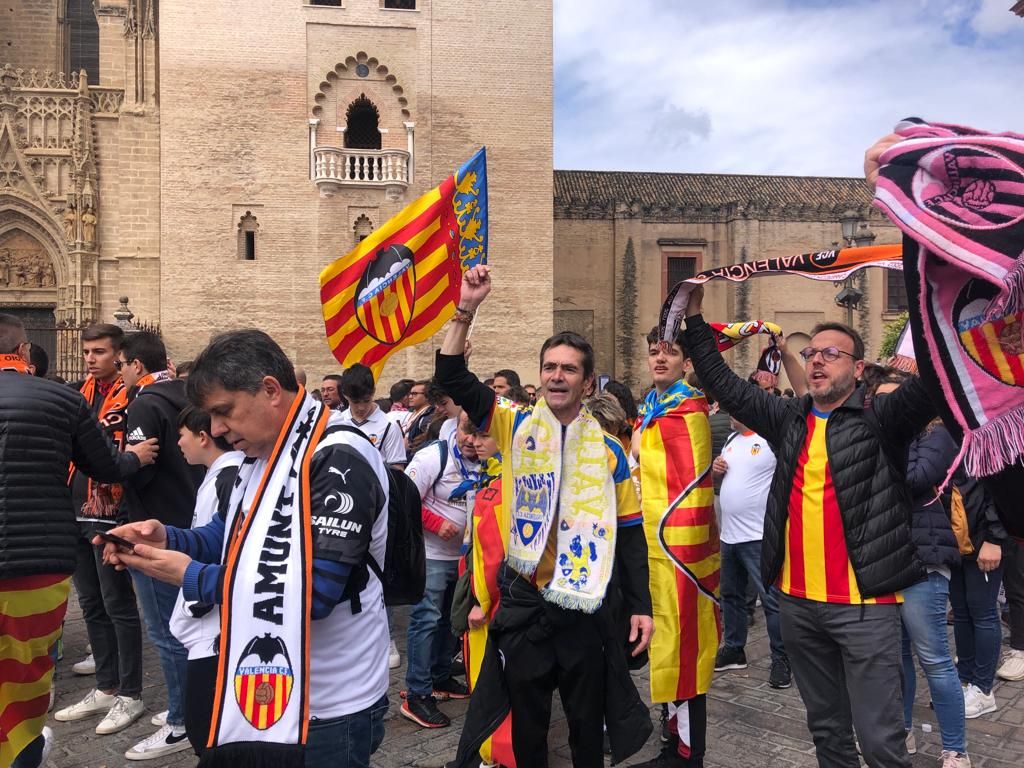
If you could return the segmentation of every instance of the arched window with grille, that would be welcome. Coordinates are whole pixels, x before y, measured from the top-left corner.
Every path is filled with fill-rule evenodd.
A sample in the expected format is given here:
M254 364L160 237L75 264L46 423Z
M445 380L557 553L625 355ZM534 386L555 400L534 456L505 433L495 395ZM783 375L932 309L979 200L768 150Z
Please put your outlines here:
M346 114L345 147L357 149L381 149L381 136L379 128L379 113L375 105L363 94L362 94L349 105Z
M242 260L247 260L252 261L256 259L257 243L259 228L259 224L256 217L250 211L246 211L244 215L240 218L237 227L238 232L237 237L238 258Z

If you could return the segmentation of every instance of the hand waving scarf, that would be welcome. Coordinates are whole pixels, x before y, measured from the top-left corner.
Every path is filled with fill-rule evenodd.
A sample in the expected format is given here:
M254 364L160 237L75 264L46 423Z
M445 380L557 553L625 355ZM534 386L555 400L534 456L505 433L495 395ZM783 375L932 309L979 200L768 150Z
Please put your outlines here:
M923 380L933 389L933 398L954 430L963 430L962 458L967 471L974 476L992 475L1020 462L1024 454L1024 134L991 134L959 126L927 123L910 118L896 127L903 140L882 154L875 203L904 231L908 244L903 254L912 325L919 342L917 363Z
M201 768L299 768L304 763L303 747L307 740L309 716L309 673L313 551L310 509L310 462L329 418L329 409L312 399L301 386L267 462L245 462L240 469L231 501L224 574L218 673L208 747L200 761ZM250 483L259 483L248 511L241 509Z
M721 631L719 596L719 541L714 512L711 476L711 441L707 402L702 393L679 380L660 397L652 391L640 408L640 454L641 498L648 549L655 630L650 649L650 678L653 703L663 703L690 699L709 690Z

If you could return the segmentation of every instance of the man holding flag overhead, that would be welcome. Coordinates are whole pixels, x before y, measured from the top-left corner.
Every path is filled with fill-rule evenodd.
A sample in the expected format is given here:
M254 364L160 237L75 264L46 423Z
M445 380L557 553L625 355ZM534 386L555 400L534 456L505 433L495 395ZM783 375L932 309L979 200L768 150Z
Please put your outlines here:
M321 301L329 347L345 368L359 362L369 367L377 380L386 361L395 351L427 340L455 313L463 271L487 261L487 213L486 156L483 147L454 174L419 198L359 243L354 250L326 267L320 274Z

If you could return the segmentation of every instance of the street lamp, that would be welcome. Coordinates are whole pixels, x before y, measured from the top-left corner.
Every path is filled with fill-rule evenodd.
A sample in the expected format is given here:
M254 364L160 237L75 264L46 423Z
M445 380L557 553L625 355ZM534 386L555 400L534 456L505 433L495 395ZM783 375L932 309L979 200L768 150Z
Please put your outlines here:
M870 246L874 241L876 236L867 223L861 220L859 214L851 209L847 209L840 218L843 238L848 247L863 247ZM846 309L846 325L853 327L853 313L864 296L863 292L854 286L852 276L844 282L843 287L835 298L836 305Z

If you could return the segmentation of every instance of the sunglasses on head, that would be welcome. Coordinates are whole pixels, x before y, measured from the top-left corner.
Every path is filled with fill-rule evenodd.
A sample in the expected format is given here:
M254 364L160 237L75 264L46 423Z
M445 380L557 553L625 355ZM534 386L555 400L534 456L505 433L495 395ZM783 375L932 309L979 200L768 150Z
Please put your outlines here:
M810 362L819 352L825 362L833 362L839 359L840 355L846 355L856 360L858 358L854 355L838 348L834 346L831 346L820 349L809 346L798 352L805 362Z

